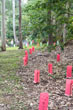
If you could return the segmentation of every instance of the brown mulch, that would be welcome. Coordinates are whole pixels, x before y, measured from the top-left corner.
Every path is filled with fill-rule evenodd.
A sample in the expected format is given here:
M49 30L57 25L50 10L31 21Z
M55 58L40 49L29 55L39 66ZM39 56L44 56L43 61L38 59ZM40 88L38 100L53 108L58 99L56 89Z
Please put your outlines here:
M27 110L38 110L39 101L40 93L43 92L48 92L49 96L49 99L48 110L64 110L69 108L69 110L73 110L73 96L71 97L69 97L65 96L65 92L66 78L66 69L67 65L73 65L73 48L72 50L73 46L72 45L65 47L64 51L61 51L60 48L57 47L55 51L54 49L50 54L48 51L44 51L44 52L36 50L32 55L29 55L29 61L27 66L25 68L24 65L21 66L17 74L21 77L21 83L23 87L24 93L23 99L24 103L25 107L26 105ZM34 71L35 69L39 69L40 71L40 82L39 84L35 84L33 83L34 77ZM55 77L50 77L48 74L48 63L52 63L53 65L53 76ZM56 57L57 53L60 53L61 55L61 61L59 63L56 61Z
M28 65L24 67L23 62L22 63L20 66L20 67L16 74L20 77L20 81L19 85L17 83L16 89L15 87L12 92L14 94L9 94L4 96L6 100L3 100L10 104L3 105L5 104L0 104L0 110L38 110L39 100L41 91L42 92L48 92L49 96L48 110L73 110L73 96L68 97L66 96L65 95L66 77L66 71L67 65L72 65L73 67L73 45L69 45L65 47L64 51L61 51L59 47L58 47L54 50L52 52L36 50L32 55L29 55L29 58ZM34 71L35 69L39 69L40 71L40 82L39 84L35 84L33 83L34 77ZM52 63L53 65L53 76L49 76L48 69L48 63ZM56 59L57 53L60 53L61 57L61 58L60 62L57 62ZM20 86L18 86L21 85L21 89ZM11 84L12 86L12 81ZM12 105L12 109L11 107Z

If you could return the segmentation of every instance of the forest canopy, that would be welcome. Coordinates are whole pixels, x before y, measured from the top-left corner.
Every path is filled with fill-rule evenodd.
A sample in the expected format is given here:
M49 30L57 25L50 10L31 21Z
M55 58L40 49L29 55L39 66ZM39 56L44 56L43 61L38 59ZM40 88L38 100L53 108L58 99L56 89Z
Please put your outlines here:
M21 17L22 15L21 22L21 26L22 38L23 40L27 39L28 41L32 40L36 40L40 42L41 40L41 42L46 41L44 42L49 42L49 44L53 44L51 43L58 41L56 40L63 41L64 44L67 40L73 39L73 0L27 0L29 1L25 4L24 5L23 0L21 0ZM13 11L12 6L13 8L12 0L6 0L5 5L5 17L6 33L6 39L8 39L10 40L14 38L13 27ZM15 27L16 35L19 41L19 4L18 0L15 0ZM0 10L0 37L1 35L1 25L2 13ZM0 0L0 8L2 8L1 2Z

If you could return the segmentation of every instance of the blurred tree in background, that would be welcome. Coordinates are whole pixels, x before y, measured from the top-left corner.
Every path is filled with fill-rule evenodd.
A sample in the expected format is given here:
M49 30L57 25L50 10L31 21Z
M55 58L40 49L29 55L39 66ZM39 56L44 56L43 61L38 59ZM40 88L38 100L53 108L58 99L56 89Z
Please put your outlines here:
M38 42L43 42L47 43L51 45L58 40L61 42L65 43L68 39L69 40L73 39L73 0L28 0L27 4L25 4L23 0L22 0L21 7L22 8L21 13L22 16L21 21L22 24L21 25L22 38L23 40L27 39L29 41L34 40ZM13 17L12 0L6 0L6 32L6 40L7 38L9 40L14 39L13 28ZM16 31L16 35L19 41L19 1L17 0L15 0L15 21ZM1 17L2 15L0 11L0 13L0 37L1 35ZM0 9L1 7L1 1L0 3Z

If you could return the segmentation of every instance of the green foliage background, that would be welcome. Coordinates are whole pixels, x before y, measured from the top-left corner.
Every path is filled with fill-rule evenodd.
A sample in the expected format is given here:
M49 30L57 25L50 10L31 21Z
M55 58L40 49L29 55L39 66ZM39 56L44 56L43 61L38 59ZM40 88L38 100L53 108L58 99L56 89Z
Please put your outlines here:
M23 39L24 39L28 38L26 39L31 40L33 39L39 41L44 41L44 39L47 43L48 39L48 35L51 33L52 33L53 39L53 41L56 41L58 38L58 40L62 40L63 38L63 25L66 24L66 28L67 32L66 36L66 40L68 39L72 39L73 37L73 0L28 0L28 3L25 5L24 6L22 2L22 33ZM12 0L6 0L6 35L7 39L12 39L13 37L13 21L12 4ZM19 9L18 0L14 1L16 2L16 36L19 37ZM1 10L0 12L0 36L1 34ZM51 11L51 17L52 19L51 18L52 23L50 25L49 22L50 16L49 11ZM69 4L69 8L66 8L67 3ZM1 8L1 0L0 2L0 10Z

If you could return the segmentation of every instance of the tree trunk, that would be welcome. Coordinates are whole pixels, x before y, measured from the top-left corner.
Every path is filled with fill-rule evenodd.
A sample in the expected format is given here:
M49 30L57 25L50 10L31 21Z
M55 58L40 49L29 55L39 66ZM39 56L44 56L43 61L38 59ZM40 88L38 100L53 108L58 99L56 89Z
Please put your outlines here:
M18 45L18 40L16 36L15 25L15 0L12 0L13 6L13 27L14 39L16 45Z
M2 47L1 45L2 51L6 51L6 41L5 36L6 38L5 27L5 0L2 0L2 38L1 36L2 40Z
M48 41L48 45L52 45L53 43L53 37L51 28L49 28L49 34ZM51 26L52 25L51 20L51 11L50 9L48 13L49 17L49 21L47 22L49 22L49 26Z
M66 24L64 24L63 29L63 43L65 43L66 35L67 32L66 28Z
M66 22L63 26L63 43L65 43L67 32L67 28L66 30L67 25ZM70 11L69 10L70 4L68 1L66 4L66 10ZM69 18L69 14L65 14L65 17L68 18Z
M52 45L53 44L53 40L52 33L50 33L49 36L49 45Z
M21 0L19 0L19 49L23 49L22 38L21 25Z

